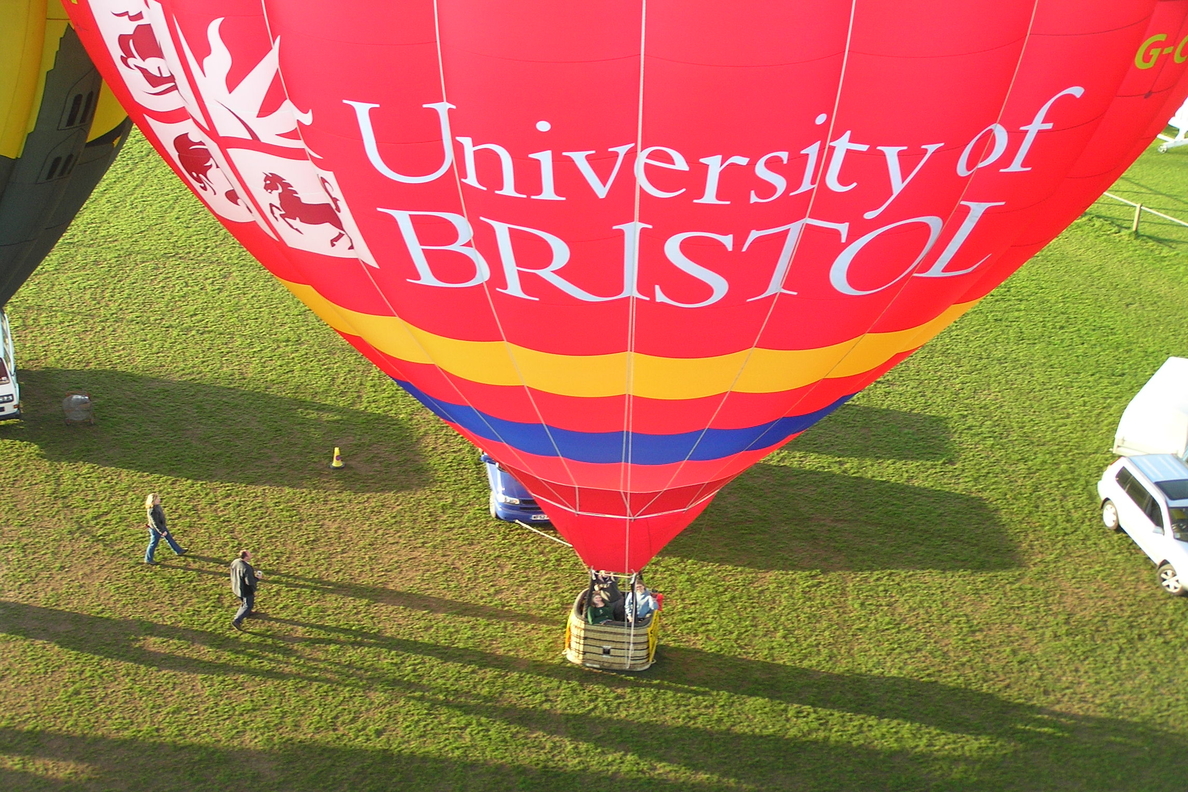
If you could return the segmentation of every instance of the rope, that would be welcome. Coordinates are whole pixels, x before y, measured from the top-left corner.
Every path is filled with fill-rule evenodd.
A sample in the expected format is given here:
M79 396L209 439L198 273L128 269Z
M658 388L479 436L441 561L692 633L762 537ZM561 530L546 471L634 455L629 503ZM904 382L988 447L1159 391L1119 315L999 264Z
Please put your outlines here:
M515 523L526 529L558 543L572 548L572 544L562 539L552 536L529 525L519 520L514 520Z

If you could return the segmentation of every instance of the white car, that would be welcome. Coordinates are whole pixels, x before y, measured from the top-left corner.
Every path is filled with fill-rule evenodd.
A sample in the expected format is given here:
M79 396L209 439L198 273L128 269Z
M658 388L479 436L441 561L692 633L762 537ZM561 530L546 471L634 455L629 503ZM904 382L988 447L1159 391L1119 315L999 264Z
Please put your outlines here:
M20 418L20 397L12 339L6 315L0 309L0 420L4 420Z
M1107 468L1097 486L1105 526L1113 531L1124 530L1157 566L1158 583L1172 596L1185 596L1188 592L1188 463L1172 454L1148 454L1121 458Z

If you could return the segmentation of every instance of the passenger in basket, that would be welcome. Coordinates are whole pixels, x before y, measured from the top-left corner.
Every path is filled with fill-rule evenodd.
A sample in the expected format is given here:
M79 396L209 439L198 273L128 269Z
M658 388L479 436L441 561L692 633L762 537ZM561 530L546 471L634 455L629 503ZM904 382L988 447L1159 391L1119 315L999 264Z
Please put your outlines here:
M602 624L612 620L613 614L613 605L607 603L602 593L597 592L593 593L590 606L586 608L586 619L589 624Z
M624 605L624 597L619 588L615 575L608 571L603 570L594 574L593 591L601 594L607 606L612 608L612 621L623 622L625 618Z
M654 611L658 610L658 604L651 592L642 582L637 582L632 593L627 596L625 608L628 621L633 623L647 620Z
M597 573L594 582L594 589L603 591L606 600L611 603L623 597L613 573L604 570Z

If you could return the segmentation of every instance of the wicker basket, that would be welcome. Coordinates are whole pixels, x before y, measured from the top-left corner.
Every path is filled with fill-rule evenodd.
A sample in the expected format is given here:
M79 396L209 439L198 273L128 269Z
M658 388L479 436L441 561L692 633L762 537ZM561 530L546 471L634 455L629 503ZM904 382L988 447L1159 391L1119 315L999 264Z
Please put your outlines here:
M583 591L576 598L568 618L565 640L565 656L570 662L589 667L608 670L631 671L642 671L653 665L658 641L660 614L656 611L647 619L635 624L616 622L600 624L590 624L585 621L582 607L587 592Z

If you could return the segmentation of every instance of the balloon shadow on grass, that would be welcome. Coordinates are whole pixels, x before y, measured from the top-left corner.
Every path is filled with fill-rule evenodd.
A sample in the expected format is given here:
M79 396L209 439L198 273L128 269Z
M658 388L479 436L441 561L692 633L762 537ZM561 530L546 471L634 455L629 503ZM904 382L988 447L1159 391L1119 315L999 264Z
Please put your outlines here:
M559 620L555 618L546 618L522 611L454 600L425 594L289 574L281 572L269 572L268 584L308 591L312 594L328 594L445 616L458 616L499 621L528 623L554 626Z
M1018 551L991 509L980 499L952 492L776 465L757 464L724 488L704 514L665 548L665 554L714 563L761 569L840 571L869 571L891 569L919 569L988 571L1019 567Z
M638 676L590 673L562 663L553 664L339 627L273 620L317 634L285 641L261 636L232 636L5 602L0 603L0 632L10 637L56 644L71 651L167 671L252 676L271 682L287 679L408 699L441 726L493 723L497 734L582 744L605 755L606 770L544 769L530 758L525 764L440 758L393 749L344 747L298 740L269 749L198 746L122 737L88 737L41 729L0 728L0 754L27 760L0 769L0 788L181 790L201 776L207 789L354 789L479 790L526 789L707 790L743 788L768 790L943 789L1029 790L1058 788L1153 792L1179 789L1188 761L1185 736L1125 720L1078 715L1013 701L956 686L901 677L826 672L664 645L651 672ZM489 670L540 677L529 685L549 694L541 707L524 706L482 683ZM476 681L470 689L433 686L432 667L419 662L398 677L402 654L457 666ZM730 724L714 713L733 706L740 710L781 708L789 729L756 731L746 717ZM590 708L581 694L568 704L574 683L585 689L604 685L622 708ZM85 765L89 774L57 784L27 767ZM667 716L657 719L653 703L638 713L632 705L634 696L665 697ZM696 775L677 784L642 769L668 766ZM908 748L871 747L870 729L900 742L913 737ZM368 668L345 659L338 648L372 651ZM169 654L190 644L202 647L205 660ZM394 724L378 720L369 726L376 741ZM614 758L630 755L635 771L626 775ZM361 714L353 709L340 714L359 726Z
M952 434L943 420L930 415L859 405L850 403L835 411L796 439L786 448L791 451L807 452L834 457L931 461L950 460L954 455L950 439Z
M146 620L102 616L0 600L0 636L54 644L75 653L141 666L153 670L187 674L255 677L267 680L296 680L354 689L381 688L404 693L433 691L427 679L424 684L380 670L372 671L333 652L310 655L303 648L359 649L399 656L422 657L479 668L526 672L551 678L580 676L581 671L569 665L535 664L519 657L390 636L374 631L288 619L281 615L253 616L244 622L245 633L230 628L231 607L226 610L225 630L216 631L169 625Z
M383 739L391 724L376 724L372 746L338 745L304 739L272 739L272 748L251 748L126 737L80 735L48 729L0 728L0 747L12 760L0 773L2 788L79 792L129 788L145 792L191 792L198 777L204 790L283 790L293 792L414 790L418 792L502 792L506 790L615 790L619 792L713 792L743 788L771 792L853 792L857 790L988 790L1018 792L1048 789L1108 789L1114 792L1180 792L1186 742L1178 735L1124 721L1043 714L1021 707L1020 714L1035 725L1028 739L970 753L870 747L823 735L820 739L748 732L745 722L733 729L667 725L598 715L561 713L520 707L429 700L418 702L440 715L442 726L478 728L492 722L511 738L559 739L602 752L602 769L588 768L597 755L582 751L568 767L558 767L558 757L521 748L507 753L525 757L518 761L434 755L405 745L408 739ZM84 767L86 775L54 779L36 768ZM681 780L657 777L667 771Z
M312 595L327 595L347 598L444 616L457 616L498 621L548 625L556 625L558 618L547 618L524 611L466 602L413 592L290 574L269 570L264 580L266 588L278 587L307 592ZM226 579L228 561L209 557L190 554L186 556L186 561L166 560L157 563L161 569L186 572L197 576ZM209 569L193 566L193 560L215 565L218 569Z
M844 735L863 734L865 718L837 718L835 714L794 709L788 712L790 730L757 733L745 715L731 726L709 727L694 724L714 721L712 716L694 719L690 725L634 720L629 710L619 719L584 712L559 714L503 704L437 700L438 706L474 718L505 721L517 730L540 732L571 742L584 742L613 756L626 755L648 765L669 764L722 780L714 789L803 790L850 792L857 790L983 790L1108 789L1114 792L1179 792L1188 760L1172 752L1188 749L1184 736L1126 720L1089 717L1018 704L960 689L899 679L886 680L838 675L827 681L836 686L856 685L871 696L913 694L921 699L896 699L898 707L985 705L992 709L984 718L993 737L973 736L970 742L994 741L994 747L933 751L918 742L911 748L873 746L861 736L857 745ZM882 724L877 729L884 737L899 730L912 735L913 727ZM1168 747L1149 759L1144 746ZM962 741L942 734L935 737L952 744ZM648 789L644 781L627 789Z
M191 480L286 486L295 488L373 492L407 490L426 486L430 478L411 433L402 421L382 414L344 408L323 403L201 383L159 379L110 370L29 369L21 372L22 402L26 409L24 423L0 425L0 435L37 443L46 459L56 462L81 462ZM95 425L66 425L60 403L69 391L88 391L94 402ZM336 472L328 468L335 445L348 450L348 468Z
M258 749L124 737L86 736L45 729L0 728L0 750L17 761L0 770L0 789L82 792L132 788L140 792L193 792L196 788L213 792L273 791L294 792L502 792L509 790L539 790L543 792L568 792L580 790L612 790L623 792L713 792L722 787L702 781L626 777L611 763L602 771L581 768L576 761L574 769L558 768L554 760L539 765L434 756L414 748L354 747L296 740L271 740L280 747ZM85 767L86 776L54 779L33 768ZM382 743L386 730L399 735L399 723L374 728L375 743Z
M73 652L139 665L156 670L205 675L245 675L277 680L294 678L309 681L326 681L324 674L296 668L294 664L298 659L294 649L283 645L251 644L238 640L234 633L221 634L204 630L165 625L143 620L99 616L8 601L0 601L0 634L29 640L55 644ZM201 649L204 657L192 657L175 652L179 648Z
M622 717L609 717L588 711L561 713L511 705L499 700L437 699L438 706L472 717L502 720L515 727L587 743L615 754L626 754L650 764L667 763L728 780L721 787L773 790L950 789L971 790L1107 789L1126 792L1179 790L1188 759L1180 754L1188 745L1184 735L1121 719L1086 716L1006 700L995 695L944 684L901 677L830 673L673 647L662 647L648 680L664 684L675 711L689 713L688 724L636 719L627 699ZM882 735L919 732L919 726L933 740L952 746L961 742L946 735L959 735L982 747L968 751L941 749L935 753L918 742L914 749L874 748L861 736L858 746L842 735L873 729ZM788 732L755 732L746 716L729 725L721 720L723 693L736 697L741 713L754 707L787 705ZM705 697L700 708L690 697Z

